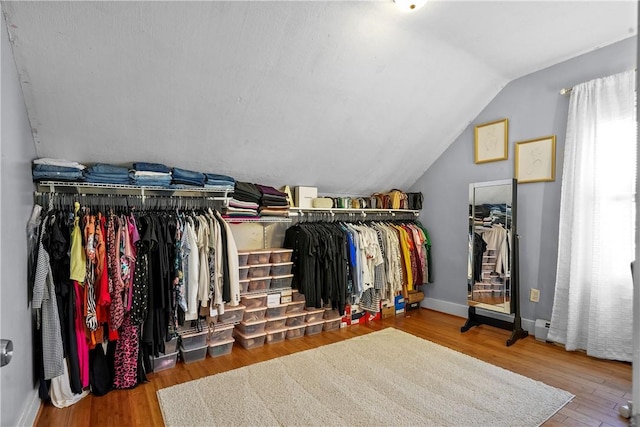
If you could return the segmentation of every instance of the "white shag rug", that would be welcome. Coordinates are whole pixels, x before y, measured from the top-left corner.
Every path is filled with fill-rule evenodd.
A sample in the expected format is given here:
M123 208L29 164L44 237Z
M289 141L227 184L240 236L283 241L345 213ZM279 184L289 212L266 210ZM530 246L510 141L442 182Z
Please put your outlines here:
M157 394L165 424L169 426L474 426L539 426L573 398L572 394L484 362L393 328L383 330L336 343L274 359L159 390Z

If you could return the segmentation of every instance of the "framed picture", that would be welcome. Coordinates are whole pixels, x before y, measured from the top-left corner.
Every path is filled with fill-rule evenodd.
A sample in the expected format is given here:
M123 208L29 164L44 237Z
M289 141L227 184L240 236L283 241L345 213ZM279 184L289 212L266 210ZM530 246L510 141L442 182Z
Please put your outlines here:
M525 183L551 181L555 181L555 159L556 135L518 142L515 145L515 177L518 183Z
M508 119L503 119L497 121L475 126L475 164L504 160L508 159Z

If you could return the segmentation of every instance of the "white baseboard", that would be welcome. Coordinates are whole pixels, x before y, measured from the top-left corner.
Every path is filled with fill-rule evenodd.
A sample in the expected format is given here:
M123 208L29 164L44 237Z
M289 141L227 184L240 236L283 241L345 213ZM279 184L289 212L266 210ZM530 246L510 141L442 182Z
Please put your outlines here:
M38 390L37 388L32 391L31 397L26 399L21 415L18 422L18 426L23 427L32 427L34 424L40 408L41 402L39 398Z
M431 298L425 298L421 304L422 307L464 318L468 318L468 307L469 306ZM522 328L532 334L535 332L535 320L521 318ZM490 313L492 317L510 322L512 319L509 315L485 310L482 312Z

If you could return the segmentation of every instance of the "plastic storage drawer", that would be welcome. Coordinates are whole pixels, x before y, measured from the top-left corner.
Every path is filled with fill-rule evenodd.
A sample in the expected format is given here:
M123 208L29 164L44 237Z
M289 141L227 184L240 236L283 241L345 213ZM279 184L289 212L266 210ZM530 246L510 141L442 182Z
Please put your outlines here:
M291 270L292 268L293 262L285 262L287 263L283 263L273 264L271 266L271 276L280 276L287 275L291 274Z
M287 305L287 308L286 313L289 314L295 313L299 313L303 311L305 306L305 302L303 301L300 301L296 302L292 302Z
M269 264L264 264L262 265L253 265L249 267L249 271L248 276L250 278L257 278L266 277L270 276L271 265Z
M339 314L338 310L325 310L324 317L325 320L340 318L341 318L340 314Z
M264 319L267 308L265 307L257 307L249 309L249 308L245 309L243 316L243 321L247 323L251 322L260 321Z
M325 309L315 309L311 308L310 310L309 308L305 310L305 311L307 315L306 318L306 322L309 323L314 323L323 320L324 313Z
M239 280L243 280L247 279L249 274L250 268L250 266L243 266L239 267Z
M266 336L267 334L264 332L256 334L250 335L245 335L238 331L236 331L236 340L243 348L247 349L251 349L263 346L265 342Z
M286 334L286 339L293 339L302 337L305 333L306 325L302 324L304 325L293 327L289 327Z
M338 319L333 319L325 320L324 326L322 330L327 331L335 330L340 328L341 318L336 318Z
M249 254L248 252L240 252L239 250L238 255L238 266L241 267L246 266L248 262Z
M249 282L248 291L249 292L263 291L268 290L271 282L271 277L257 277L255 278L251 278Z
M218 323L236 323L242 320L244 311L246 306L240 305L235 306L224 306L224 313L218 315Z
M239 281L240 288L240 292L241 294L249 292L248 291L248 289L250 280L248 279L244 279Z
M245 335L251 335L264 332L267 320L261 320L254 322L246 322L242 321L237 325L235 327L235 331L241 333Z
M246 307L247 309L251 309L261 307L267 307L267 293L261 293L263 294L247 295L241 296L240 303Z
M230 324L226 325L215 325L210 332L208 342L210 346L223 342L227 341L232 338L233 329L233 325Z
M286 337L286 334L288 330L287 328L279 328L281 329L267 330L266 333L267 333L266 338L266 343L268 344L280 342L284 341Z
M306 329L305 331L306 335L314 335L319 333L322 332L324 324L324 320L320 320L319 322L309 323L306 324Z
M293 249L283 249L278 248L276 249L272 249L270 259L270 263L281 263L290 262L292 257Z
M250 265L258 265L269 264L271 255L271 250L257 250L249 252L248 263Z
M290 275L278 276L274 276L272 277L270 285L271 289L275 289L290 288L292 283L293 275L294 274L288 274Z
M286 326L287 316L283 316L281 317L271 318L267 318L267 322L265 326L265 328L268 332L271 330L275 330L284 328Z
M306 313L302 312L303 313L289 314L286 322L286 326L290 327L294 327L304 325L305 323Z
M181 335L181 343L182 347L186 350L191 350L195 348L200 348L204 345L206 345L208 330L205 330L201 332L190 333Z
M306 301L304 294L301 293L297 290L293 290L291 295L292 299L293 302Z
M213 357L217 357L229 354L232 352L233 344L236 341L232 338L221 342L209 344L208 351L209 356Z
M209 346L206 344L203 346L199 347L189 350L188 350L183 347L180 348L181 357L184 362L188 364L189 363L201 361L206 358L207 352Z
M287 304L281 304L283 305L278 305L270 307L267 308L266 317L268 319L274 318L278 318L282 317L286 315Z
M151 360L153 372L158 372L169 369L174 368L176 364L178 352L177 351L165 354L162 354L158 357L151 356Z

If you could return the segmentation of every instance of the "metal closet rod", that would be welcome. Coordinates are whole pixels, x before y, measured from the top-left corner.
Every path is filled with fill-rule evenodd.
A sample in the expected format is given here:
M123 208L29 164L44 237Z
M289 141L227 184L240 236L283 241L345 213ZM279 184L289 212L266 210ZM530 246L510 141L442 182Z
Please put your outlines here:
M83 206L102 207L130 208L142 210L176 210L189 210L205 208L209 207L214 208L220 207L219 199L208 197L164 196L121 195L113 194L80 194L41 192L35 192L35 202L46 207L50 202L55 206L59 207L66 206L70 206L77 201Z

